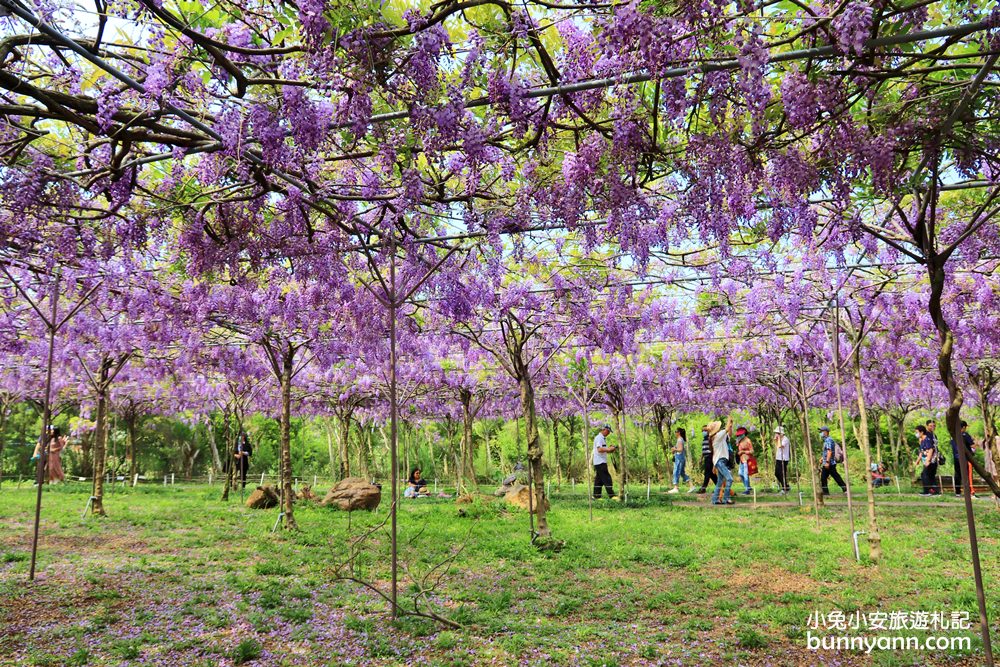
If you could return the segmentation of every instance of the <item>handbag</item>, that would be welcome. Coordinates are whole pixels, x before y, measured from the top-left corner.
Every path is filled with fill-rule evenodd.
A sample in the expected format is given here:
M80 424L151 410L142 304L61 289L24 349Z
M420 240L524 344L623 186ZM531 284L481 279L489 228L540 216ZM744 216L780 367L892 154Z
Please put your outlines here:
M748 457L747 464L747 472L748 476L752 476L758 474L759 470L757 460L755 456L752 455Z

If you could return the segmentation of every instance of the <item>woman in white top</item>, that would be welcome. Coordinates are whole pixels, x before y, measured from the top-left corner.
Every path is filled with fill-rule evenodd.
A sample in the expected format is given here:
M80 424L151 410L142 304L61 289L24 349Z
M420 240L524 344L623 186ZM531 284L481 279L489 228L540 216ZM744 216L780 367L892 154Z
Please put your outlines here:
M791 445L783 427L779 425L774 431L775 461L775 477L780 489L780 493L783 495L788 493L790 489L788 478L788 469L791 452Z

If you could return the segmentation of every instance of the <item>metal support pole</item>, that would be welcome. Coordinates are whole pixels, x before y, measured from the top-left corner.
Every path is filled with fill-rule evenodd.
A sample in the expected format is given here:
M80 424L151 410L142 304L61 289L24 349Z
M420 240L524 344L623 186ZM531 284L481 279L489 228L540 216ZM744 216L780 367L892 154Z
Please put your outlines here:
M81 516L81 520L85 520L86 516L91 509L96 498L96 497L92 495L89 498Z
M859 531L855 530L852 535L855 556L857 562L860 562L860 554L858 536L867 533L864 531Z

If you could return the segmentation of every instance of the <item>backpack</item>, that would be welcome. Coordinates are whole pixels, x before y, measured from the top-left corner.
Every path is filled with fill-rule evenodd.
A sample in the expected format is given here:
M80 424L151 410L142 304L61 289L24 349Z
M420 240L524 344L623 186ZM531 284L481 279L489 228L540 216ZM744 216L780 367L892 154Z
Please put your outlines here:
M839 464L844 462L845 454L843 447L840 443L836 443L834 450L834 461Z

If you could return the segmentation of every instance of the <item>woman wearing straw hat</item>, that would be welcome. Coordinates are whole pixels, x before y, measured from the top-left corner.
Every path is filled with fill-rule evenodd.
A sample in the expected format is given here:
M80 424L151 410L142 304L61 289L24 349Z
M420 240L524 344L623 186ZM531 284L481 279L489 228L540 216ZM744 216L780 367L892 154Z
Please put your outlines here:
M791 451L791 445L789 440L783 427L779 425L774 431L775 463L775 478L780 488L780 492L783 496L791 490L788 481L788 469Z
M728 440L732 430L732 417L727 420L726 428L722 430L722 424L719 420L708 423L708 433L712 442L713 452L713 464L716 470L718 479L713 493L712 504L735 505L730 494L733 483L733 477L731 471L730 450Z

